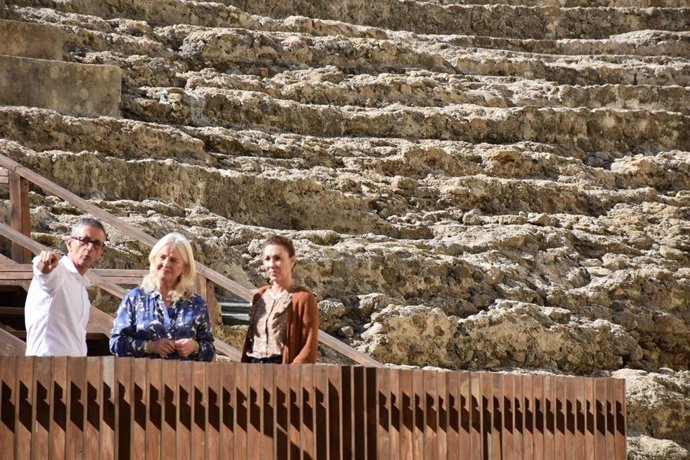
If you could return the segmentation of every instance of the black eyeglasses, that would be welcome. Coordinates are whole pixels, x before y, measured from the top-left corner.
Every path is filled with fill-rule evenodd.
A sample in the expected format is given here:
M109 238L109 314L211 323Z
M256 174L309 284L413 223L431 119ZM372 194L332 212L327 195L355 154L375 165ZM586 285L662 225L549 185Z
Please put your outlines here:
M71 236L71 238L77 241L83 246L87 246L90 244L96 249L102 249L105 247L105 243L102 241L96 239L92 239L88 237L85 237Z

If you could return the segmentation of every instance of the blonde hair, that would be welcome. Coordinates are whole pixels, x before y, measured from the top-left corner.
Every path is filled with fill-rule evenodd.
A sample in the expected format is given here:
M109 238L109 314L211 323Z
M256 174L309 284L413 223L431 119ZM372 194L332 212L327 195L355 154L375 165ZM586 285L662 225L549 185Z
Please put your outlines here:
M157 275L158 271L154 264L154 260L157 254L168 244L173 244L180 252L185 266L183 271L174 290L170 293L173 300L178 300L182 298L189 298L194 293L196 273L196 266L191 245L187 238L180 233L174 232L163 237L154 245L149 254L148 258L150 265L149 273L142 279L142 286L146 292L151 292L155 290L160 290L160 287Z

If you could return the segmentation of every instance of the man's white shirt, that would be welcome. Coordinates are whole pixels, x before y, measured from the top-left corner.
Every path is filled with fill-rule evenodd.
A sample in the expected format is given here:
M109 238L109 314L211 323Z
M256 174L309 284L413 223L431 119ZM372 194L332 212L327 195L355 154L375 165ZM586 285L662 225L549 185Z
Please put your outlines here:
M33 276L26 299L25 310L25 321L27 333L26 356L87 356L86 333L91 305L88 296L87 287L91 284L88 279L80 274L70 258L64 255L56 267L49 274L43 274L38 268L40 257L33 258Z

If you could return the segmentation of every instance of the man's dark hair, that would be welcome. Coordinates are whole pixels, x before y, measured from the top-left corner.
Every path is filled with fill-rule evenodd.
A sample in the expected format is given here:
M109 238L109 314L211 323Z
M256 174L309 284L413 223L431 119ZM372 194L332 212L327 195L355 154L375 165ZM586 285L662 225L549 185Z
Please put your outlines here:
M274 235L265 240L263 247L265 248L270 245L279 245L284 247L287 251L289 256L291 257L295 256L295 251L294 246L292 240L286 237L278 235Z
M85 226L87 226L99 229L104 233L106 241L107 239L107 234L105 229L102 223L98 220L92 217L82 217L76 222L72 228L71 233L72 235L76 234L79 229Z

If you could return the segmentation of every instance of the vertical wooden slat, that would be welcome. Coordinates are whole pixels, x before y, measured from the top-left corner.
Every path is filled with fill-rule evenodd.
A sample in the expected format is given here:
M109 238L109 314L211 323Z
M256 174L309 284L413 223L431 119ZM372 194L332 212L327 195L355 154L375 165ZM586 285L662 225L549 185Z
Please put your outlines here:
M544 376L544 394L543 398L544 418L544 450L543 455L545 460L553 460L555 451L554 442L555 444L555 406L554 397L555 393L554 382L554 376Z
M555 420L554 457L559 460L566 458L566 444L565 440L566 426L566 415L567 395L566 397L567 382L571 379L564 377L559 377L555 379L555 404Z
M424 372L415 368L412 372L413 388L413 405L414 413L413 436L413 451L415 459L424 459L425 446L424 433L425 413Z
M605 455L607 459L615 459L615 380L608 378L605 381L606 398L604 410L606 418L606 453Z
M577 431L577 415L576 378L570 377L565 380L565 410L564 457L563 455L564 460L573 460L577 458L576 453L576 437L580 437Z
M493 444L492 441L492 420L493 416L492 383L492 374L484 372L480 374L480 379L481 407L481 428L482 450L483 459L484 458L494 459L495 457L492 453Z
M457 460L461 458L460 453L460 434L461 428L460 424L461 408L460 373L453 371L447 373L447 396L448 418L447 443L447 456L448 460Z
M262 376L262 367L265 365L249 365L247 368L247 404L248 414L247 437L247 452L245 458L252 460L258 460L262 457L261 444L261 428L262 406L261 400Z
M234 438L235 458L246 458L248 445L247 444L248 431L249 405L248 370L249 366L256 366L253 364L235 364L235 389L236 395L235 402L236 421L235 425ZM252 450L255 447L251 446Z
M366 436L366 454L368 459L377 459L377 442L376 438L378 429L377 408L378 393L377 386L377 368L371 367L364 368L365 390L365 404Z
M15 230L27 236L31 236L29 190L29 181L10 171L8 175L9 180L10 212L11 227ZM14 261L18 263L29 263L31 260L31 252L17 243L11 242L11 256Z
M222 393L220 363L216 362L210 362L206 367L206 385L207 394L206 398L207 404L206 445L206 460L220 460L221 456L220 442L221 418L221 409Z
M162 370L161 374L163 391L162 397L163 399L161 445L161 458L165 459L170 458L177 458L177 441L176 434L179 424L178 406L177 383L177 367L178 361L174 360L167 360L162 362Z
M142 359L146 366L146 377L147 385L146 396L148 416L146 420L145 450L147 460L161 460L162 445L162 434L164 421L163 417L164 397L164 383L162 380L162 365L165 361L158 359Z
M342 422L342 428L340 432L341 438L341 445L342 449L341 456L343 460L349 458L354 458L353 434L354 412L354 406L352 403L352 384L353 366L344 366L341 368L340 381L340 390Z
M514 376L510 374L504 374L501 379L502 391L502 405L501 409L503 416L502 424L503 428L501 443L502 458L505 460L513 460L514 456L513 452L514 434L515 429L514 422L514 398L515 394L514 387Z
M535 422L535 410L533 392L533 375L525 375L522 380L523 404L524 417L523 442L523 456L530 459L534 458L535 445L534 444Z
M131 412L131 441L132 445L131 454L131 459L146 459L147 421L149 414L148 393L149 389L146 363L147 359L137 358L139 359L132 359L131 366L131 399L132 403Z
M208 364L204 362L191 362L192 382L192 392L191 396L192 412L191 445L191 458L195 459L203 455L206 450L206 440L207 432L210 434L210 429L207 430L207 412L208 402L206 372Z
M35 412L34 408L35 400L34 395L36 390L35 375L34 370L37 358L29 357L17 357L16 384L15 388L17 392L16 398L15 427L16 432L15 439L15 454L16 458L26 459L30 457L31 451L33 426L35 422Z
M423 388L421 405L424 411L423 427L424 443L424 454L423 458L428 459L437 458L438 454L437 443L438 418L437 399L438 397L437 392L435 371L423 371Z
M0 444L3 454L9 458L15 458L15 433L18 433L17 418L17 398L18 388L17 375L19 372L19 366L23 365L23 358L7 357L0 357Z
M55 357L51 359L51 397L50 401L51 409L51 420L49 438L49 442L51 458L64 458L65 454L68 398L67 389L67 357Z
M482 434L482 402L481 379L481 374L477 373L471 373L470 376L470 421L471 428L470 433L470 456L473 458L484 458L482 455L482 447L483 443Z
M365 416L366 395L366 391L364 375L364 368L360 366L354 366L353 371L352 400L354 425L352 437L353 437L353 448L354 456L359 459L366 459L366 449L367 427Z
M33 396L33 405L34 419L33 432L31 438L31 456L32 460L44 459L49 457L49 437L50 423L52 415L50 404L52 387L51 370L51 358L36 358L34 361L34 372L35 384Z
M336 460L341 458L341 449L342 445L341 428L343 424L343 417L341 401L342 399L342 378L340 366L329 366L327 371L328 377L328 434L329 438L328 455L328 459Z
M235 441L234 439L237 402L236 399L236 386L235 371L239 366L232 364L223 364L220 369L221 387L220 401L221 405L219 443L220 447L221 457L234 456L235 450Z
M582 459L586 458L586 435L587 429L586 424L587 416L587 412L585 379L580 377L575 377L573 386L575 391L575 424L576 428L575 433L575 459Z
M472 452L472 403L471 374L468 372L459 372L459 386L458 388L460 417L459 421L460 425L459 440L459 459L465 459L469 458Z
M316 447L316 459L328 459L329 432L330 424L328 409L328 366L319 365L315 366L314 373L315 395L315 425Z
M131 450L132 446L131 439L131 429L133 416L132 412L131 381L131 364L133 358L117 358L115 362L115 377L116 381L115 396L117 403L116 417L117 435L115 449L115 454L118 459L126 459L131 458Z
M503 398L503 374L496 373L494 374L489 374L491 377L491 392L490 399L492 408L491 419L492 428L491 431L491 458L502 460L502 451L503 437L505 428L504 421L504 410L505 410Z
M403 417L403 408L401 384L401 371L398 369L389 369L389 387L391 414L390 412L389 449L389 459L403 458L401 447L402 443Z
M289 429L288 433L290 456L290 460L296 460L302 457L301 435L302 423L301 411L302 405L302 389L301 370L302 366L296 365L288 366L288 375L290 387L289 406Z
M595 400L594 404L595 414L595 458L600 460L607 459L606 454L606 446L607 442L606 437L606 416L605 412L606 400L606 381L602 378L596 378L594 382L595 390Z
M594 384L593 379L586 378L584 379L585 391L584 397L585 403L585 422L586 426L585 431L585 458L590 460L595 458L595 438L594 434L596 429L595 424L595 413Z
M67 361L67 385L65 389L68 395L67 420L64 458L75 459L84 459L84 441L86 406L86 358L76 357L70 357Z
M525 429L524 422L524 411L523 376L519 375L513 375L513 389L514 393L513 400L513 419L514 423L513 438L513 457L515 460L522 459L524 450L523 437Z
M262 380L260 400L262 406L261 451L263 460L271 460L275 458L274 453L274 444L276 427L275 426L275 414L276 388L274 380L274 375L275 369L279 366L273 365L261 365L262 375Z
M191 436L192 414L191 406L192 402L192 377L191 362L187 361L180 361L177 365L177 385L178 423L176 432L177 438L177 460L189 460L191 457Z
M391 406L390 377L390 373L389 369L382 368L380 369L372 368L367 371L376 373L376 387L374 390L376 395L377 405L376 411L377 421L375 433L376 449L376 455L372 458L386 459L390 458Z
M314 433L315 429L314 408L314 365L310 364L298 366L301 368L302 382L301 390L302 394L301 403L301 413L302 417L301 432L301 444L303 451L303 459L315 459L315 438Z
M447 384L448 372L435 372L438 401L438 422L437 439L438 459L448 459L448 395Z
M103 406L102 410L103 416L103 421L101 435L101 460L115 459L116 433L116 407L117 403L116 394L115 363L118 358L110 357L102 358L101 364L102 386L102 398Z
M103 394L102 359L98 358L86 358L86 419L84 433L84 459L100 459L101 439L103 433L106 429L105 424L103 406L104 408Z
M289 377L288 370L290 365L276 365L274 374L276 395L275 400L276 410L275 421L276 427L275 450L275 458L283 460L288 458L289 450L289 400L290 396Z
M625 460L627 457L626 434L626 418L625 391L625 379L614 379L615 421L615 458L618 460Z
M533 438L534 448L534 460L542 460L544 456L545 409L544 404L544 375L534 375L532 381L533 388L534 412L534 434Z
M413 371L408 369L399 370L400 380L401 417L402 423L400 429L400 458L410 460L414 458L414 434L415 412L413 386Z

